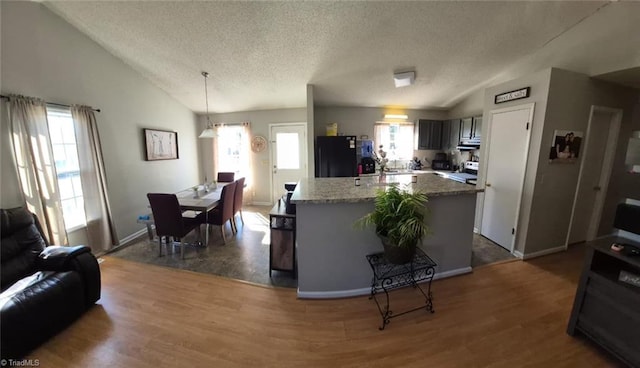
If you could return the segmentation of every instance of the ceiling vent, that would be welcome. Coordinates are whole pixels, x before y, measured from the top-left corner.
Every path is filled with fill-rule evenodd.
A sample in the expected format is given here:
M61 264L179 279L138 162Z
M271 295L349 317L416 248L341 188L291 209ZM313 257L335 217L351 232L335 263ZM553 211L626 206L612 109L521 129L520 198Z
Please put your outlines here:
M394 73L394 79L395 87L398 88L408 86L414 84L415 80L415 74L414 70L409 72L398 73Z

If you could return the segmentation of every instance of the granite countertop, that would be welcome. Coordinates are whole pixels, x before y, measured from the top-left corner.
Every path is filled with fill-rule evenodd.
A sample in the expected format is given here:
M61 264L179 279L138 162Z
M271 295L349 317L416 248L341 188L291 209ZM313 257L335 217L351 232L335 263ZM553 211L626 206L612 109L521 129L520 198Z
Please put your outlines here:
M483 192L483 189L478 189L474 186L457 182L431 174L424 173L416 175L418 183L411 183L412 175L386 175L384 182L380 182L380 176L360 177L360 186L355 186L355 178L350 177L336 178L303 178L298 184L291 198L292 203L351 203L371 201L375 198L377 190L392 185L398 185L402 188L406 188L410 190L418 190L430 197L439 196L470 194Z

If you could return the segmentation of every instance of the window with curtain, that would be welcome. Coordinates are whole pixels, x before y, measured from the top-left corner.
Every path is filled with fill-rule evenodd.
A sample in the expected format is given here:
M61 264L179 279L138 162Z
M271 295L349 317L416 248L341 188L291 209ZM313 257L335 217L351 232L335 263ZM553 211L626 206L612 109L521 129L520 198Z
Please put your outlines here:
M234 172L236 178L245 177L247 181L251 171L250 166L249 126L248 123L234 125L221 125L217 127L217 137L215 167L218 172Z
M387 153L388 160L409 160L413 158L414 138L414 123L387 123L381 122L374 125L374 133L375 145L374 149L377 151L380 145L382 144L384 149Z
M86 226L86 220L78 154L74 124L70 110L58 107L46 106L47 116L50 137L56 171L56 175L60 196L65 227L68 232Z

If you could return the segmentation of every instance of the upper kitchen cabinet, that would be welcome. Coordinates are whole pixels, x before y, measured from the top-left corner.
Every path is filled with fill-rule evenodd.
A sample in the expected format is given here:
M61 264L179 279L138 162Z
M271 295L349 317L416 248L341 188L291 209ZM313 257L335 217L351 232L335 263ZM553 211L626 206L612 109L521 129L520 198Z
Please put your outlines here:
M461 119L454 119L450 120L443 121L442 146L442 150L448 151L456 148L460 141L460 131Z
M481 115L473 117L473 137L471 138L477 138L477 139L481 138L482 126L483 117L484 116Z
M443 121L433 120L419 119L417 125L417 130L416 149L421 150L441 150L442 148Z
M460 140L472 139L473 137L473 119L472 117L469 117L461 119L460 128Z
M471 140L478 140L481 138L482 124L482 115L477 116L464 118L460 120L460 141Z

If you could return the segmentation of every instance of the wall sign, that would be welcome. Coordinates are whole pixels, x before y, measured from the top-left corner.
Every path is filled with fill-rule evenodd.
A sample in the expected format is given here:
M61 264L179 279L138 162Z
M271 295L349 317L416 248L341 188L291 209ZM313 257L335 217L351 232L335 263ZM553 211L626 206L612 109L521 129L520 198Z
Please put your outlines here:
M495 96L495 104L497 104L505 102L519 99L526 98L530 96L530 87L520 89L511 91L496 95Z

